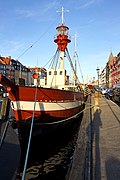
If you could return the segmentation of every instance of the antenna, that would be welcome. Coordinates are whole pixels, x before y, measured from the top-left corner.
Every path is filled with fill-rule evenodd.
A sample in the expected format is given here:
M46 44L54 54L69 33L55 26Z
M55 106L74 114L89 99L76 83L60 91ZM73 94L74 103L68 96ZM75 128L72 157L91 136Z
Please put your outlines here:
M64 12L69 12L69 10L64 10L63 6L61 11L55 11L58 12L62 12L62 24L64 24Z

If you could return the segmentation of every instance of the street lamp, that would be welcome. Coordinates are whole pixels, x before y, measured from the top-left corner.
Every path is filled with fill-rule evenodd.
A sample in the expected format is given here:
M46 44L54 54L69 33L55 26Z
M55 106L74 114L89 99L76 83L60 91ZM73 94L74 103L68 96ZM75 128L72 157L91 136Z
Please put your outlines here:
M99 88L99 72L100 70L97 66L96 70L98 75L98 90Z

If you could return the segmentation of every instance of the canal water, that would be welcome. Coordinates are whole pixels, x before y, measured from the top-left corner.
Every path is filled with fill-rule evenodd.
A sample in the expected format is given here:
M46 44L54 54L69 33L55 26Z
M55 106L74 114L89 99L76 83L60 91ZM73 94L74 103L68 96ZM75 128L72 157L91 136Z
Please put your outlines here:
M73 155L75 148L79 130L81 121L82 118L79 118L79 119L68 127L63 129L61 129L47 135L38 136L34 138L32 138L30 149L29 156L26 173L26 178L24 179L31 180L29 179L42 180L65 180L66 175L69 168L72 162ZM27 147L27 143L25 142L21 142L21 157L20 166L18 171L17 180L21 180L23 173L26 151Z

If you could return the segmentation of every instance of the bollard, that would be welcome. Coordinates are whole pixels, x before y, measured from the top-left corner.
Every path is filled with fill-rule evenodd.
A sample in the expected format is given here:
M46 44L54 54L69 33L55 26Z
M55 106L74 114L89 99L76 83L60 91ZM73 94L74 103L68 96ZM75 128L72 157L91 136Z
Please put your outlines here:
M8 98L4 98L2 102L0 113L0 119L5 119L6 114L6 110L8 101Z
M101 98L101 96L100 92L97 92L97 90L94 94L94 98Z

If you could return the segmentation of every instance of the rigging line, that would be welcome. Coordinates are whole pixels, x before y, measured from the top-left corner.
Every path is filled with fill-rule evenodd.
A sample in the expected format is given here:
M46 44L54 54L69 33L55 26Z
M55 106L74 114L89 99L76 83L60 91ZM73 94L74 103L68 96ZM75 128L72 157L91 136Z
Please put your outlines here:
M56 55L55 60L52 67L56 70L57 66L58 59L58 55L59 51L57 51Z
M76 54L77 58L79 67L81 74L83 82L84 84L84 79L82 71L79 60L77 52Z
M55 58L56 60L55 71L57 66L59 55L58 57L59 53L59 50L58 47L55 55L56 57ZM53 77L52 78L51 85L52 87L53 80L55 76L54 71L53 73Z
M57 50L56 59L56 61L55 70L57 67L59 56L59 50Z
M36 87L34 101L34 108L32 116L32 119L30 128L30 132L29 136L28 145L27 149L25 162L24 166L23 177L22 175L22 180L25 180L27 165L28 159L30 147L31 140L33 127L34 118L35 112L36 103L37 91L37 84Z
M81 74L82 79L83 81L83 85L84 83L84 79L82 71L79 60L77 52L76 54L77 58L79 67Z
M53 23L47 28L35 42L32 42L34 43L30 46L22 53L17 57L17 60L21 57L31 48L37 43L39 42L39 41L49 30L57 20L60 16L60 14Z
M55 56L54 56L52 60L49 65L48 69L51 69L53 65Z
M52 66L55 56L56 55L54 55L51 60L50 64L49 64L48 68L49 70Z
M54 61L56 58L58 51L58 47L53 58L52 62L50 64L49 68L53 68L54 66L55 61L54 63Z
M71 67L73 71L76 76L76 77L78 80L78 82L80 82L78 77L75 71L72 61L67 48L66 49L67 54L66 52L66 54L70 63Z
M43 67L45 68L50 62L52 59L53 61L55 54Z
M43 67L44 68L50 63L49 68L53 65L50 64L52 64L54 60L58 49L57 49L54 55ZM50 62L50 61L51 61L52 62Z

